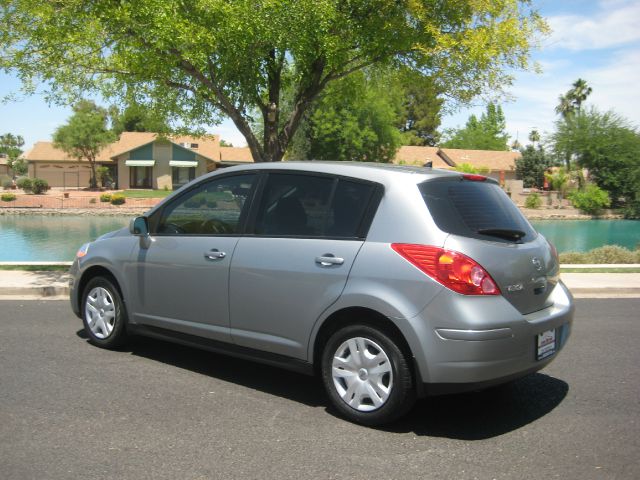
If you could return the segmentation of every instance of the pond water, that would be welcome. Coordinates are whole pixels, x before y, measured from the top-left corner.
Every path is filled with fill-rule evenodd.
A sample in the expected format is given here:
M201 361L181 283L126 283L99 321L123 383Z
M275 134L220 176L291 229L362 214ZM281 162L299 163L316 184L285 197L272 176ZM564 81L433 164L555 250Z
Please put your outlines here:
M128 226L131 216L110 217L106 216L42 216L36 215L24 216L0 215L0 261L72 261L80 245L110 231ZM616 244L633 250L640 241L640 221L616 220L598 220L576 221L549 220L531 222L537 230L554 243L559 252L576 251L587 251L603 245Z
M78 247L87 242L93 240L103 234L129 225L130 216L69 216L65 215L55 216L25 215L0 215L0 261L69 261L73 260Z
M569 251L580 252L588 251L604 245L619 245L632 250L640 243L640 221L628 220L577 220L573 221L553 220L530 221L535 228L554 244L560 253Z

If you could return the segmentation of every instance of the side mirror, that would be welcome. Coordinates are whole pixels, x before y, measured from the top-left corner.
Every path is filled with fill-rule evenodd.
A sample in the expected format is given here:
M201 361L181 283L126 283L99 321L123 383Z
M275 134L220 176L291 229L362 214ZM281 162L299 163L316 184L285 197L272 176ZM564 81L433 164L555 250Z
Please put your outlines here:
M138 236L148 236L149 234L148 221L146 217L140 216L132 219L129 226L129 230L131 234Z

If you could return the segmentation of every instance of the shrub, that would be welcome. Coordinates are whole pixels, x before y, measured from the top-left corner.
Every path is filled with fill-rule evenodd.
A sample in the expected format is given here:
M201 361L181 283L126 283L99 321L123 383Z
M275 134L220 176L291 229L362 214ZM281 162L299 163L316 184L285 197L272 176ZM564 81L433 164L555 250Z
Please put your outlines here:
M602 209L610 206L611 201L608 193L594 184L588 184L584 190L575 191L569 194L569 199L574 207L587 214L596 215L600 213Z
M100 201L105 203L110 202L111 202L112 198L112 195L110 194L105 193L100 195Z
M31 189L34 194L40 194L45 192L49 190L51 188L50 187L47 181L43 179L38 178L34 178L31 183Z
M114 205L121 205L125 203L126 199L124 195L120 194L115 194L111 196L111 204Z
M16 183L17 187L25 191L25 193L30 193L32 190L32 181L33 180L28 177L22 177L18 179Z
M535 209L539 208L542 204L542 200L539 194L537 193L532 193L526 198L525 203L525 208Z
M3 193L0 197L2 201L7 202L13 201L16 200L16 195L11 193Z
M640 263L640 250L633 251L617 245L607 245L584 253L578 252L568 252L560 254L560 262L564 264L574 264L578 263L587 264L619 264Z

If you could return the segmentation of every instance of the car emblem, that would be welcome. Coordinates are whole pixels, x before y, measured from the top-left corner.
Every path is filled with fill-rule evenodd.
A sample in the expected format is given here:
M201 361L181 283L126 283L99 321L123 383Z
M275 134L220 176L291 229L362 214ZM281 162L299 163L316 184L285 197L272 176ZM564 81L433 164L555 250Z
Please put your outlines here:
M540 259L536 257L532 257L532 262L534 266L537 271L541 271L543 267L543 265Z

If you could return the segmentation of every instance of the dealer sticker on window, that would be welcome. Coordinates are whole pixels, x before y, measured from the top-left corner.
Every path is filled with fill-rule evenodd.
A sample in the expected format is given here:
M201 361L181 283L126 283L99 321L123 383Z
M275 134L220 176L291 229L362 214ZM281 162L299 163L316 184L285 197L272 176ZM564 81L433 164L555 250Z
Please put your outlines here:
M556 340L555 329L543 332L537 335L537 354L536 359L541 360L546 358L554 354L556 350Z

